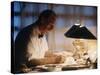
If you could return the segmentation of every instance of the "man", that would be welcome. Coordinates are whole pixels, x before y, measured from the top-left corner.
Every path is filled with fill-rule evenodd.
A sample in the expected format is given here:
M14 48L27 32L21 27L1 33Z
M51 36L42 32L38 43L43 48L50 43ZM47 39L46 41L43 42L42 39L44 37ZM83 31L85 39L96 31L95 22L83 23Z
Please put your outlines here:
M54 57L48 57L49 56L45 54L48 52L48 47L46 39L46 35L45 34L49 31L53 29L55 20L56 20L56 14L51 10L46 10L41 13L40 14L40 15L37 21L34 23L22 29L18 34L15 41L15 57L14 61L15 59L14 65L15 63L15 72L18 72L19 70L20 69L25 68L36 65L51 64L60 63L61 57L59 56L55 56L54 54ZM53 54L51 55L53 56Z

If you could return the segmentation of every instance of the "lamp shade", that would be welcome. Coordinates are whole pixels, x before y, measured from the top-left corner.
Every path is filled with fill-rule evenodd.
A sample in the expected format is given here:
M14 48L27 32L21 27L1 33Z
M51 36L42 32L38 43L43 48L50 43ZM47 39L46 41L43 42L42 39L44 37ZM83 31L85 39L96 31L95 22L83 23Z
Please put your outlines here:
M80 25L73 25L65 34L66 37L74 38L87 39L96 39L96 37L84 26L81 27Z

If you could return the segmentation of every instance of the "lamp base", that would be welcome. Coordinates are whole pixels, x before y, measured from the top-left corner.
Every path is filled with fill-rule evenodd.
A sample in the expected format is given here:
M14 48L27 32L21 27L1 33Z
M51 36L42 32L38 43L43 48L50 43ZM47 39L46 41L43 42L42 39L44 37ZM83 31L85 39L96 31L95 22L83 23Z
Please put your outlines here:
M76 59L77 61L81 60L81 64L82 62L85 63L87 58L89 57L87 56L86 58L88 48L86 43L85 40L81 39L75 39L77 40L73 41L73 45L75 49L74 54L75 61Z

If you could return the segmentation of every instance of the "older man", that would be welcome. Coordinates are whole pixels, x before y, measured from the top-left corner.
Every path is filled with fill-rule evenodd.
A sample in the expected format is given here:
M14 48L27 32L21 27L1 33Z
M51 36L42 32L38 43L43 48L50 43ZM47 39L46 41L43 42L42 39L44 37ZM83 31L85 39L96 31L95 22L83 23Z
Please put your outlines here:
M46 38L46 35L45 34L49 31L53 29L55 20L56 20L56 14L51 10L46 10L41 13L40 14L40 15L37 21L34 23L22 29L18 34L15 41L15 50L14 55L15 53L14 61L15 59L14 65L15 69L14 67L15 73L19 71L22 67L25 68L36 65L51 64L61 63L61 56L58 56L52 54L52 52L50 57L48 54L46 54L48 51L48 46Z

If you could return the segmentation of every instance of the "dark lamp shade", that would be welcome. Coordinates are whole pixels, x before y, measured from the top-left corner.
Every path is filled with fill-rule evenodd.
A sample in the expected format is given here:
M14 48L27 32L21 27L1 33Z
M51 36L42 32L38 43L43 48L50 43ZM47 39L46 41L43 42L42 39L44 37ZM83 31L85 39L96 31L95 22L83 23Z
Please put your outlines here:
M65 34L66 37L74 38L85 39L92 39L96 40L97 38L84 26L80 27L80 25L73 25Z

